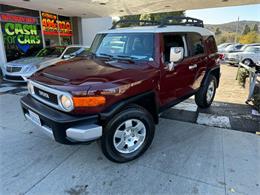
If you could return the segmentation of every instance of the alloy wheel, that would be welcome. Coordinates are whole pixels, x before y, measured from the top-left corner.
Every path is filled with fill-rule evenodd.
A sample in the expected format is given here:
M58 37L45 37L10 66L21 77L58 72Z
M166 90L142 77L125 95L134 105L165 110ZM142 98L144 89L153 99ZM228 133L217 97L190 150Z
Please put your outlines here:
M113 142L115 148L118 152L126 154L129 154L139 149L143 143L145 139L146 135L146 128L143 122L137 119L129 119L120 124L114 133Z

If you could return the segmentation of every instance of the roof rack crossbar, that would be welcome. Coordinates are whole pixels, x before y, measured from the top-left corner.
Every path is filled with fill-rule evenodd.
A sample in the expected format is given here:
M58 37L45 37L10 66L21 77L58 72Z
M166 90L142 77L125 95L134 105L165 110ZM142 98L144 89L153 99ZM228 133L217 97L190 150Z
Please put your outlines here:
M155 26L160 25L160 22L153 20L120 20L116 22L110 29L116 29L116 27L120 24L138 24L138 26L150 26L154 25Z
M204 27L203 21L198 19L189 17L181 16L170 16L168 17L167 17L161 20L161 22L159 26L157 27L166 27L168 25L186 25L191 26Z

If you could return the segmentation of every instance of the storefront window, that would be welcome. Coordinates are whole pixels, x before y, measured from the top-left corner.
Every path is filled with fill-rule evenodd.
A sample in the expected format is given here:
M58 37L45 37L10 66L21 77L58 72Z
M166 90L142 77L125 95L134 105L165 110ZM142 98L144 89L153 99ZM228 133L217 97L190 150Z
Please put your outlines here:
M24 57L35 55L42 47L42 42L41 29L39 17L39 12L31 10L9 6L2 5L0 11L0 15L1 27L4 43L6 54L7 61L11 61L19 58Z
M68 45L72 44L72 38L73 34L72 33L72 27L71 22L69 17L61 16L54 14L43 12L41 13L42 19L42 25L45 42L46 46L61 45Z

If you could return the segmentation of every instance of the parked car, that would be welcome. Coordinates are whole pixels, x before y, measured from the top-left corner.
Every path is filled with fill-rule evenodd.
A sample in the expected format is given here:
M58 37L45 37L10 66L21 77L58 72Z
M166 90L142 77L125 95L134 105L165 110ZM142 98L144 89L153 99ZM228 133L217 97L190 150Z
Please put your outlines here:
M226 62L232 65L239 64L237 63L241 62L247 65L254 65L259 59L260 61L260 46L249 46L245 48L244 51L231 53L227 54L225 54L225 62Z
M232 44L224 48L223 53L230 53L240 51L240 49L245 45L243 44Z
M244 51L247 47L252 46L260 46L260 43L255 43L251 44L246 44L242 47L241 47L240 51Z
M65 144L77 144L99 139L101 148L105 156L112 161L123 163L135 159L144 153L153 141L155 126L159 121L159 114L165 110L193 95L198 106L203 108L210 107L219 83L220 73L220 67L218 60L217 48L213 33L203 27L202 20L192 19L188 18L188 24L169 25L164 21L152 26L117 28L115 26L111 29L97 34L92 44L89 55L82 55L57 65L50 66L35 73L28 80L28 86L29 94L20 100L25 117L58 142Z
M44 48L37 53L36 56L23 58L6 63L2 68L3 76L4 80L12 81L17 82L25 82L27 78L37 71L48 66L61 61L67 60L76 56L83 52L86 48L87 47L75 45L70 45L72 46L56 46Z
M217 46L219 52L225 51L223 50L230 45L234 44L232 43L223 43Z

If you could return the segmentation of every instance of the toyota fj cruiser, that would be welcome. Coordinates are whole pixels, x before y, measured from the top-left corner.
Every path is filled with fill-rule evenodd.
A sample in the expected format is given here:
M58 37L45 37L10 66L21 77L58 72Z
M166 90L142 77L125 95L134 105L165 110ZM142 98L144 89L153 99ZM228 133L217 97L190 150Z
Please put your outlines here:
M184 17L166 18L160 22L152 21L138 21L139 26L122 28L116 28L119 23L125 23L130 21L120 21L109 30L97 34L93 42L89 53L53 65L37 72L29 78L28 83L29 94L21 99L22 108L25 116L58 142L65 144L75 144L98 140L105 156L109 159L116 162L125 162L135 159L144 153L150 145L154 137L155 125L159 120L159 114L165 110L195 94L195 101L199 107L210 107L219 83L220 73L216 43L213 34L203 27L203 22L197 19Z

